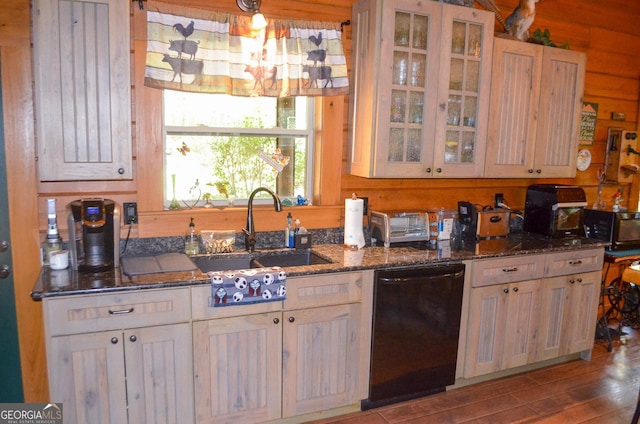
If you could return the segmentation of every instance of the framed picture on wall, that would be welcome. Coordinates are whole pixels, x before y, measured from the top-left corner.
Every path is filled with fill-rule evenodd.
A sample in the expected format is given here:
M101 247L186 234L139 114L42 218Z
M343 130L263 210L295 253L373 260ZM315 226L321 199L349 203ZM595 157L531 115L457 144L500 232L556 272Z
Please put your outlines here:
M598 103L584 102L583 104L582 111L580 131L579 142L580 145L593 145L595 137L595 132L597 119Z

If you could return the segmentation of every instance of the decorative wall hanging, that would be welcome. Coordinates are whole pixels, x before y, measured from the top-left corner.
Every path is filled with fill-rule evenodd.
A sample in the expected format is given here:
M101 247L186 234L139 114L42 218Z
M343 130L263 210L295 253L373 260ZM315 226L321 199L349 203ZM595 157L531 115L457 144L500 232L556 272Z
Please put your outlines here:
M193 92L220 93L242 96L272 96L276 97L295 96L341 95L349 92L346 61L341 40L342 33L340 23L331 23L290 20L268 19L266 28L252 30L251 17L166 5L162 11L147 11L148 34L145 77L145 85L149 87Z

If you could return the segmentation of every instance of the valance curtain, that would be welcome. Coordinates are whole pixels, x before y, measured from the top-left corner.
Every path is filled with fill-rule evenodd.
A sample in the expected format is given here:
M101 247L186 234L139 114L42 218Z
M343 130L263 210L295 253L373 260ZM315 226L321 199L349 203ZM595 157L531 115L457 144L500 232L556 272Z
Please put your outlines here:
M237 96L330 96L348 93L348 76L341 38L341 24L293 20L267 19L267 28L257 30L251 29L251 17L180 7L176 13L176 6L167 5L167 10L147 10L147 30L148 34L145 77L145 85L150 87L194 92L231 94Z

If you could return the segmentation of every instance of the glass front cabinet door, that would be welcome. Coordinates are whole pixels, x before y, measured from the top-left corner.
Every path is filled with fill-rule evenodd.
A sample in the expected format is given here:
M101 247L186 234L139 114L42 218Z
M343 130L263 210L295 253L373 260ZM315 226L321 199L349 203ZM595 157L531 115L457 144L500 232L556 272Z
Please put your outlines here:
M483 171L487 113L493 27L493 14L475 9L433 2L362 0L354 4L353 91L351 98L350 173L366 177L463 177L480 176Z

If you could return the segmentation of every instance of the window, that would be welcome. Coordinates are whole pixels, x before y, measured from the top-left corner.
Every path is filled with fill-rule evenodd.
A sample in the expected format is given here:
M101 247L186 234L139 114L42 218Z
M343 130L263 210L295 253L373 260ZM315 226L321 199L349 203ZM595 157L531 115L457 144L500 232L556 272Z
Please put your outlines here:
M234 97L229 95L193 93L164 90L164 112L165 158L164 165L165 187L165 206L170 208L172 203L181 207L197 205L202 206L208 201L215 206L246 203L251 192L261 186L271 188L282 198L311 197L313 165L313 99L308 97ZM279 173L276 169L287 159L288 163Z

